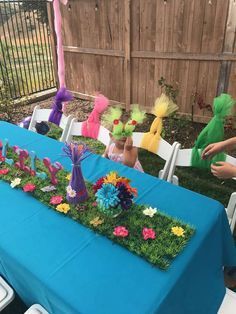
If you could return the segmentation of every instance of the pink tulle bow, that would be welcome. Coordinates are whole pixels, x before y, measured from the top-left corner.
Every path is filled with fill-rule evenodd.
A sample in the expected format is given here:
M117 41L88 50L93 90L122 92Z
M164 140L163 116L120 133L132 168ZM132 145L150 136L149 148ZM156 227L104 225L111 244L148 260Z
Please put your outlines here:
M95 97L94 106L93 110L90 114L87 120L83 122L82 127L82 135L86 137L90 137L96 139L97 139L101 123L100 122L100 118L101 114L105 111L109 104L109 100L104 95L100 94L99 95Z

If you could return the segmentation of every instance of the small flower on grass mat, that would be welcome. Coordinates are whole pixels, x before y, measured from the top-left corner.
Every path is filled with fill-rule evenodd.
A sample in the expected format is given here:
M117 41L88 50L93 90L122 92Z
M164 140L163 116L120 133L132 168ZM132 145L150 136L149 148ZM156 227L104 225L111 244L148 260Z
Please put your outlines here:
M144 240L150 239L154 239L156 238L156 234L154 230L151 228L143 228L142 233Z
M94 227L98 227L97 226L102 224L104 221L102 218L101 220L99 216L96 217L90 221L90 224L94 226Z
M40 189L42 192L50 192L56 190L56 187L52 185L51 186L47 186Z
M56 210L65 214L70 210L70 208L69 204L63 203L59 205L57 205Z
M14 188L21 183L21 179L19 178L15 178L17 179L12 180L10 185L13 189Z
M71 179L71 173L67 175L66 178L68 181Z
M171 228L171 232L175 235L179 237L181 236L184 237L184 234L185 230L181 227L176 226Z
M68 194L69 197L74 198L76 195L76 191L72 189L73 188L69 185L70 186L67 186L66 190Z
M36 186L35 185L31 183L26 183L28 184L25 184L23 188L24 192L33 192L36 188Z
M92 205L92 206L96 207L97 206L97 202L93 202Z
M144 211L143 209L143 214L147 216L152 217L156 214L157 210L156 208L148 207L150 208L146 208Z
M61 203L63 199L64 198L60 195L55 195L57 196L52 196L50 200L50 204L57 205Z
M0 169L0 175L6 175L9 171L9 169L7 168L5 169Z
M114 228L113 234L118 237L127 237L129 233L129 231L123 226L118 226Z

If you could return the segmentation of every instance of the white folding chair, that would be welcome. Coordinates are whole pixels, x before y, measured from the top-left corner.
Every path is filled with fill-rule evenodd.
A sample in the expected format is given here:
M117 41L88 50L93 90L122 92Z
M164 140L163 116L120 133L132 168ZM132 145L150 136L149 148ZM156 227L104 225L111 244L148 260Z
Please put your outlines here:
M191 163L192 149L181 149L180 150L181 146L180 144L175 147L176 151L174 154L176 156L172 160L169 173L169 181L173 183L174 184L178 185L179 183L178 177L175 175L174 174L176 166L189 167L191 167ZM228 162L234 165L236 165L236 158L233 157L229 155L226 155L226 162Z
M171 182L168 178L168 175L172 160L176 145L180 145L179 144L178 142L174 142L172 145L170 144L162 138L161 138L159 143L157 151L155 154L162 158L164 161L165 159L165 164L163 169L159 171L159 178ZM141 147L141 143L143 138L144 133L140 132L133 132L133 145L139 148Z
M51 109L40 109L40 106L36 105L38 106L35 106L31 119L30 124L28 129L35 132L36 131L35 126L38 121L42 121L47 122L49 118L51 111ZM63 131L60 140L61 142L65 142L70 123L72 119L72 115L66 116L63 113L61 119L59 126Z
M222 303L218 311L218 314L235 314L236 312L236 293L227 288L226 289L226 293Z
M7 284L1 276L0 277L0 313L8 304L12 303L11 302L14 298L14 292L12 288Z
M228 208L225 208L229 222L230 227L232 234L234 231L234 230L236 222L236 192L233 192L230 197L227 207Z
M191 163L192 149L180 149L180 144L176 145L171 164L168 176L168 181L174 183L172 184L178 185L179 181L178 177L174 174L176 166L189 167L191 166ZM227 207L225 208L229 223L232 234L233 232L235 227L236 221L236 192L235 192L231 194ZM236 165L236 158L233 157L229 155L226 155L226 162L228 162L234 165Z
M82 133L82 123L84 122L78 122L77 123L76 118L73 118L68 129L67 135L65 140L67 143L71 142L73 136L83 136ZM101 124L100 126L97 140L104 144L105 146L109 145L110 141L109 130L104 127Z
M24 314L49 314L49 312L48 312L39 304L35 304L31 306Z

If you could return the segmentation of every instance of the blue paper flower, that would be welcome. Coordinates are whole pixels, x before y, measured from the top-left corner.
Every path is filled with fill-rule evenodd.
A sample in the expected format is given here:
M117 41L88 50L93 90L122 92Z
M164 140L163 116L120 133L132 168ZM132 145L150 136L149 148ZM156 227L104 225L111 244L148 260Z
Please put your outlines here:
M99 189L95 195L97 199L96 201L97 201L99 207L104 209L108 209L111 207L115 207L119 202L118 194L119 192L117 188L111 184L103 184L101 188Z

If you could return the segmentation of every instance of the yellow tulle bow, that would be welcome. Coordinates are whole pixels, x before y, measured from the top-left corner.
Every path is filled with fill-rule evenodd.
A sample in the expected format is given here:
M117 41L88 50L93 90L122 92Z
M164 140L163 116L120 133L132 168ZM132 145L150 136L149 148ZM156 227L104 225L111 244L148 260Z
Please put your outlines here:
M154 153L157 153L159 146L159 142L161 137L162 127L163 122L162 121L163 118L168 116L172 113L178 109L178 107L167 95L163 94L161 94L161 96L156 99L154 108L153 113L156 117L152 123L151 127L149 132L145 133L142 140L141 147L150 151Z

